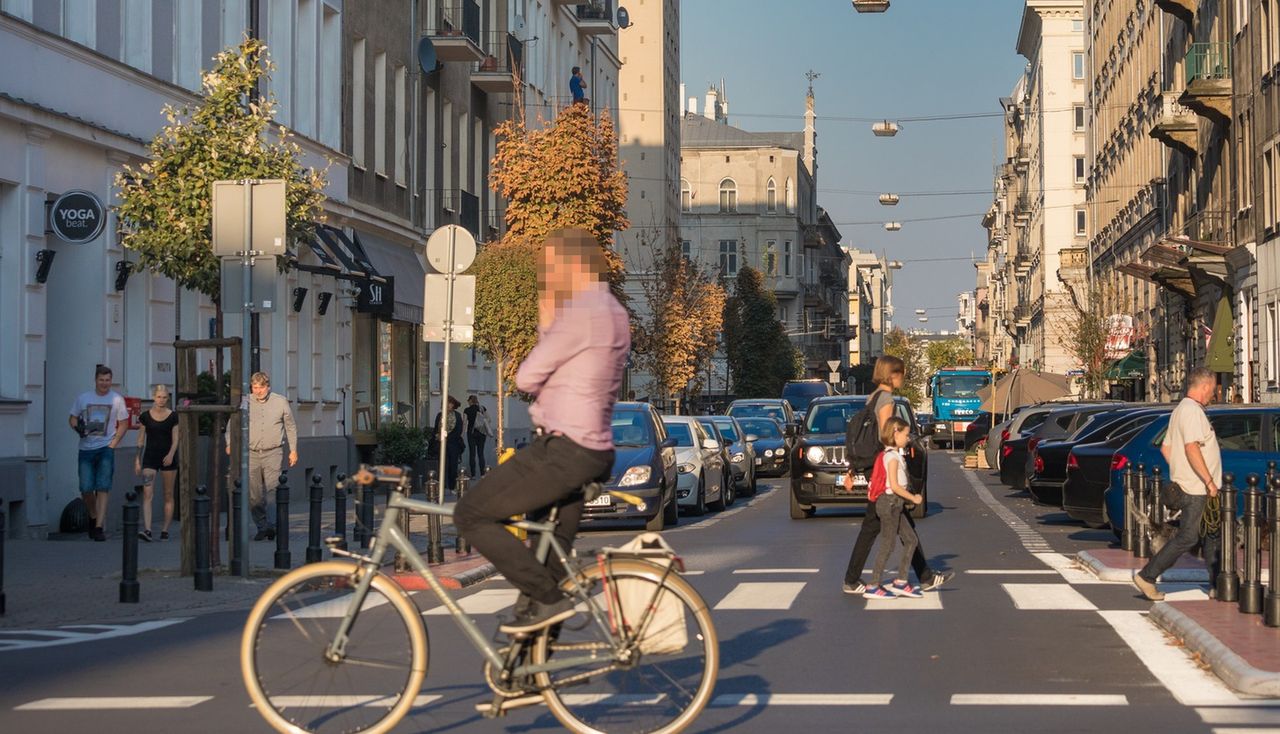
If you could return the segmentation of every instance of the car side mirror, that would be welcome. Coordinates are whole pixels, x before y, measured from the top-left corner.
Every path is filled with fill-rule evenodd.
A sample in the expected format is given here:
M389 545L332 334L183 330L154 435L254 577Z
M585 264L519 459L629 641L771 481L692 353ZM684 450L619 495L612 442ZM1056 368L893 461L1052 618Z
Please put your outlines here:
M719 450L721 447L719 442L713 439L706 439L703 443L703 448L709 450Z
M935 425L932 423L928 423L921 428L921 434L925 436L929 436L934 435L935 431Z
M785 438L794 438L797 434L797 425L793 423L789 423L784 426L783 431Z
M760 438L756 435L752 434L747 434L745 437L745 442L754 444Z
M660 443L660 447L665 448L672 448L676 447L677 443L676 439L672 437L668 437Z

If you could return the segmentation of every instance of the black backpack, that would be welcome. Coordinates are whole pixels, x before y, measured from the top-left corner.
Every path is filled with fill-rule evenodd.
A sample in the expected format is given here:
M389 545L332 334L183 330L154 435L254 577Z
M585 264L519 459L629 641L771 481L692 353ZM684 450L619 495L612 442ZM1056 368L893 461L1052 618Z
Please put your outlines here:
M874 465L876 457L882 449L876 409L880 395L879 390L847 423L845 447L847 460L850 470L856 472L863 472Z

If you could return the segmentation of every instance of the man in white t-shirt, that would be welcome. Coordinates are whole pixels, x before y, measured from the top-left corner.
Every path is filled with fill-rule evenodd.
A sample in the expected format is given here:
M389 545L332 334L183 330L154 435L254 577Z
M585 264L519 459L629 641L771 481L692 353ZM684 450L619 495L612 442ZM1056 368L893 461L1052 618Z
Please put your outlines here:
M1155 584L1160 575L1172 567L1181 555L1193 549L1200 541L1199 531L1207 499L1217 496L1222 479L1222 467L1219 443L1203 407L1213 401L1217 385L1217 375L1205 367L1193 369L1188 378L1186 397L1179 403L1171 415L1161 450L1169 466L1168 478L1179 490L1181 516L1178 532L1134 577L1134 584L1149 600L1158 601L1164 597ZM1217 544L1206 542L1205 547L1205 560L1210 569L1211 589L1214 580L1217 562Z
M114 451L128 430L129 417L124 398L112 389L112 370L104 365L97 365L95 373L95 390L82 393L73 404L69 417L69 425L79 436L78 466L80 490L91 519L90 538L96 541L105 541L105 522L108 494L113 484L114 466Z

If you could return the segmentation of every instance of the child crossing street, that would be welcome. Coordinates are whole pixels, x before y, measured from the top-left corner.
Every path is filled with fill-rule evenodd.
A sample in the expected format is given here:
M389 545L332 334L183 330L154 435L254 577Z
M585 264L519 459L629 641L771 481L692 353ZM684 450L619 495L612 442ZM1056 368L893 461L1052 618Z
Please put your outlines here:
M920 504L924 498L909 489L905 460L901 450L909 443L910 428L906 422L895 415L886 421L881 431L881 441L884 447L875 464L869 486L868 501L874 504L874 510L880 519L883 531L879 539L880 544L872 576L873 583L869 585L863 595L866 599L886 599L903 596L919 599L922 595L920 588L911 584L908 579L911 558L918 544L918 537L903 511L905 500ZM895 537L901 541L903 547L898 572L891 584L883 584L884 570L893 551Z

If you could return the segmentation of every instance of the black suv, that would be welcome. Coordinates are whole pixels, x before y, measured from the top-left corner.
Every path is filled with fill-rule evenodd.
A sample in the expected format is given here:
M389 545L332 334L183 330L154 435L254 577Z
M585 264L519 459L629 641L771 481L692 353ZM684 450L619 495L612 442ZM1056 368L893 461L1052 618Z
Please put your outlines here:
M869 396L831 396L815 398L811 403L792 452L790 515L792 519L801 519L813 516L817 505L866 505L868 474L856 478L852 491L843 489L843 477L848 471L845 448L847 422L863 408ZM927 454L923 439L917 428L914 413L908 401L901 397L895 397L895 413L912 427L911 440L906 448L908 476L912 489L924 496L925 502L913 509L913 517L922 518L927 514Z

